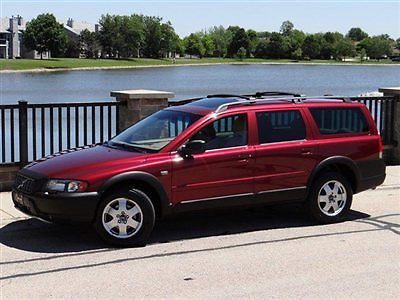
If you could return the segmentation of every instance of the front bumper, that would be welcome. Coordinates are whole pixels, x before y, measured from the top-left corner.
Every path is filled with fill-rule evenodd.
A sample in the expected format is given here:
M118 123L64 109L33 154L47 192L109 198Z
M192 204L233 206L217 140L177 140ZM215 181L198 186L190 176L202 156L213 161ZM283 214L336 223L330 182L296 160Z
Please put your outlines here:
M12 193L13 202L16 208L26 214L52 222L91 222L94 220L97 206L100 198L97 192L73 193L54 193L54 194L39 192L32 194L21 193L21 192L14 189Z

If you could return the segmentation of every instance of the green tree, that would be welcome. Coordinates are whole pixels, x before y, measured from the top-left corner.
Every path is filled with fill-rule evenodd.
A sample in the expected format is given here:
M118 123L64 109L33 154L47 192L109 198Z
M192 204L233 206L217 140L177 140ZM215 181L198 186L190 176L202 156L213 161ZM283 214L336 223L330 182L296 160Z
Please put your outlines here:
M360 63L364 62L362 61L366 59L367 53L366 55L366 50L363 48L362 48L359 53L360 57Z
M88 58L97 58L97 54L100 50L100 46L98 40L98 36L96 32L92 32L87 29L84 29L80 34L80 45L81 51L87 59Z
M67 38L67 40L64 50L63 48L63 53L61 53L62 56L72 58L79 58L80 54L80 44L79 40L71 39L72 38Z
M258 44L255 51L255 57L260 58L267 58L268 56L268 41L266 39L262 39Z
M202 43L201 38L201 34L197 33L193 33L184 39L184 41L185 49L186 53L190 55L191 58L193 54L194 55L198 55L201 59L205 52L205 48Z
M362 28L355 27L350 29L346 36L350 39L354 41L360 41L368 37L368 34L361 29Z
M119 23L121 27L119 29L122 35L122 49L121 49L123 56L129 57L134 56L139 57L139 51L144 39L143 16L135 14L129 16L123 16L120 23Z
M246 59L247 51L244 47L242 47L238 49L236 56L241 60L243 60L245 57Z
M26 30L24 34L24 42L25 46L29 49L36 50L40 55L41 59L43 59L43 53L47 51L58 52L62 51L66 45L67 39L63 26L59 23L57 21L53 14L46 13L48 14L41 14L36 17L29 22L26 27Z
M201 43L203 44L204 48L204 56L208 56L209 57L213 56L215 49L214 41L213 40L211 36L205 33L201 39Z
M291 53L291 55L293 59L297 59L297 60L302 58L303 55L302 52L301 48L297 48L294 52Z
M148 16L144 16L143 20L144 24L144 40L143 53L145 57L159 58L161 53L161 41L162 37L161 18L157 17Z
M373 59L378 59L378 60L386 56L390 56L392 53L392 41L383 36L373 36L375 37L363 39L358 45L360 50L365 49L367 56L368 56Z
M216 26L212 28L211 28L208 33L211 38L212 38L214 46L214 51L216 56L219 57L224 57L227 53L227 49L231 39L231 31L226 30L223 26Z
M267 56L270 58L284 58L288 57L288 53L289 49L288 41L284 36L279 33L275 32L272 32L270 37L269 40L267 48Z
M306 36L303 31L301 31L294 29L289 36L285 36L284 38L286 39L288 46L288 52L290 57L296 59L301 59L301 54L299 57L299 53L303 53L301 49L304 43L305 38Z
M102 47L104 52L110 57L118 57L123 50L124 40L122 32L120 31L122 22L122 18L119 16L107 14L100 17L99 23L101 27L99 37L99 41Z
M321 35L317 34L309 34L311 35L307 35L304 41L303 47L302 48L303 56L311 59L315 59L320 57L323 42L323 38Z
M256 48L259 42L259 38L258 37L257 32L251 29L250 29L246 32L249 39L249 46L247 50L248 51L247 56L251 57L252 56L254 55Z
M259 32L257 33L258 37L260 40L265 39L265 40L269 39L269 38L271 34L271 33L266 31L264 32Z
M280 33L285 36L290 36L292 33L294 29L294 27L293 23L287 20L283 22L280 28Z
M354 56L356 52L355 47L353 43L350 39L343 39L339 41L336 46L336 52L338 56L343 58L344 61L347 58L345 57Z
M171 22L168 22L161 24L161 40L160 47L163 54L163 56L167 56L171 55L175 56L176 52L178 52L180 43L180 39L178 35L176 34Z
M337 32L327 32L322 35L323 39L321 42L320 58L325 59L339 58L338 57L337 48L337 44L342 40L345 38L344 37L341 33Z
M243 28L241 28L237 30L233 36L228 48L228 54L230 57L234 57L237 53L240 48L242 47L246 49L246 52L249 47L250 43L250 42L249 38L246 32Z

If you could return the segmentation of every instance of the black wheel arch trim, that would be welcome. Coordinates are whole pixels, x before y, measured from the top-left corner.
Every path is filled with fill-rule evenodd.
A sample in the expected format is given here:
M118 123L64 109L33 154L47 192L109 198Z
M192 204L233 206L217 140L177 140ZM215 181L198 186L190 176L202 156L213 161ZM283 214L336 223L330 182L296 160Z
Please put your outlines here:
M101 196L105 192L111 187L115 185L119 182L132 180L133 181L141 181L151 186L157 193L159 197L161 206L161 215L163 216L167 214L170 210L170 205L168 197L166 192L163 186L159 180L153 175L149 173L141 171L130 171L132 172L127 172L116 175L110 178L105 182L102 185L99 190L99 195Z
M318 164L311 173L308 180L307 185L307 196L311 188L312 183L314 180L316 175L323 169L329 166L331 166L337 164L341 164L351 169L355 177L355 181L356 189L352 192L356 193L358 187L360 183L361 178L360 171L357 165L354 161L347 157L343 156L334 156L327 158L318 163Z

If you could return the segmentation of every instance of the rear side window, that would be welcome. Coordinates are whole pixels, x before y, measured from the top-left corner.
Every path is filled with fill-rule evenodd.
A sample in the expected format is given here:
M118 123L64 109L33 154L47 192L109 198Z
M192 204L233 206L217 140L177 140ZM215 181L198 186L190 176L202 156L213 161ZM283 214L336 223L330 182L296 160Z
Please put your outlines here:
M362 111L358 108L312 108L310 110L313 117L317 125L320 134L328 135L333 134L358 133L368 132L369 128L368 123Z
M258 129L259 141L260 144L267 143L281 142L285 141L302 140L306 138L306 131L304 122L300 112L297 110L293 110L291 111L285 111L261 112L256 114L257 116Z

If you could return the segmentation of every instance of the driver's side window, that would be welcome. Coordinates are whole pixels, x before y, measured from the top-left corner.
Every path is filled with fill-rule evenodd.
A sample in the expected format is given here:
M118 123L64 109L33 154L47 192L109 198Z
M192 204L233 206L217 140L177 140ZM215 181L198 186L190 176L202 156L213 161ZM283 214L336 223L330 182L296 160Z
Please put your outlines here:
M206 150L218 149L234 147L247 145L248 135L248 129L247 114L239 114L235 115L226 117L217 120L212 123L207 125L198 131L190 140L202 140L206 142Z

